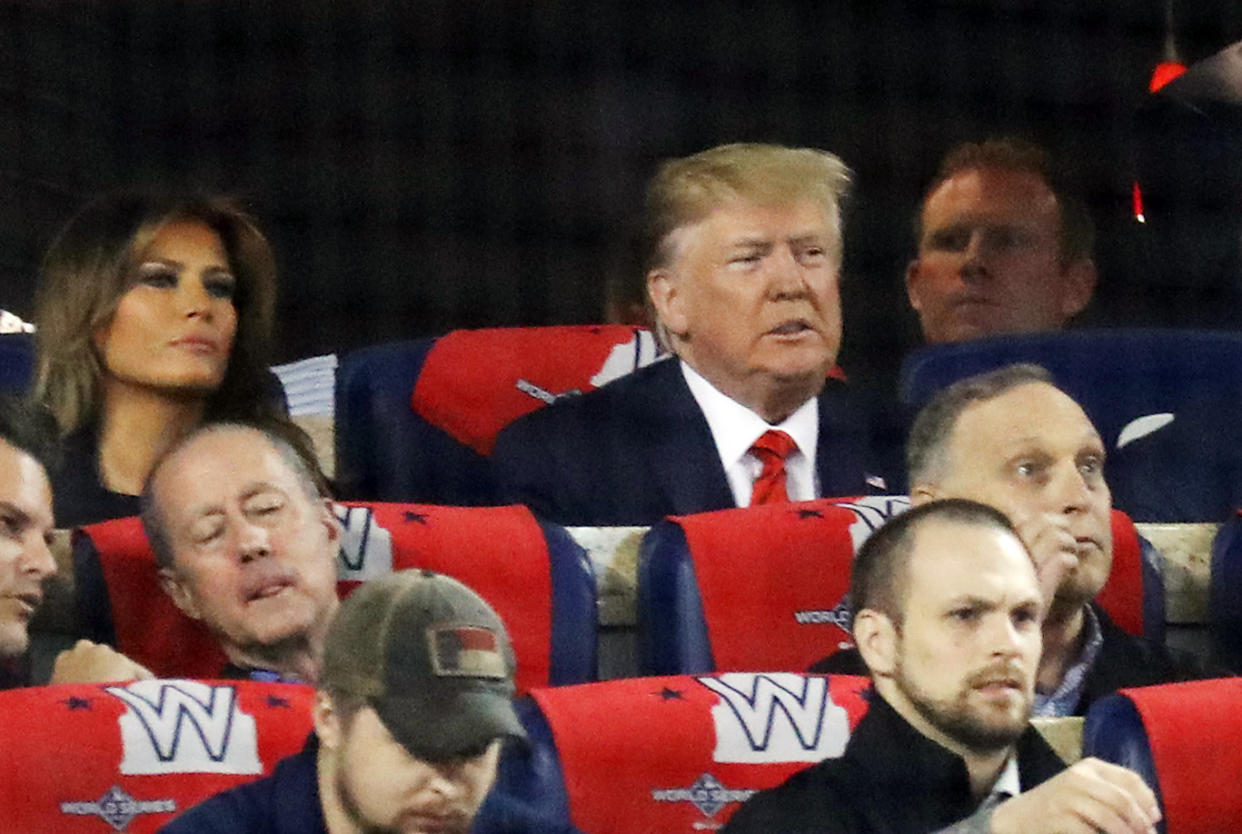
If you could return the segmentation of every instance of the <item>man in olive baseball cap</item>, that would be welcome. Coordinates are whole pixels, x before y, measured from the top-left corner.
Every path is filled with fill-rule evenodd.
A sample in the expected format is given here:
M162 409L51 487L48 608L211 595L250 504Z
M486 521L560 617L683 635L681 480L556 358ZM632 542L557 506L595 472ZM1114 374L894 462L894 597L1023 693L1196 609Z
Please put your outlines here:
M328 632L314 713L315 732L302 752L279 763L271 776L214 797L163 828L166 833L287 831L359 834L366 832L465 834L494 781L503 738L525 736L511 704L516 659L500 617L473 590L451 578L428 571L402 571L368 582L343 603Z

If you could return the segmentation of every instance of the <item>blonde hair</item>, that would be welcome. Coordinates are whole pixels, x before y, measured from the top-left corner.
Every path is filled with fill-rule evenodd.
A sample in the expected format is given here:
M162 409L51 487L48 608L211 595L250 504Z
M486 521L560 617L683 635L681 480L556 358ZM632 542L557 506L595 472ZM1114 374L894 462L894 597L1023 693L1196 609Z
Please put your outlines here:
M722 204L739 198L759 205L783 205L807 200L819 205L837 232L835 258L841 255L841 210L849 189L851 171L840 158L828 152L810 148L793 148L770 144L736 143L715 147L688 157L664 161L648 186L644 235L646 252L645 272L669 265L674 256L672 234L679 229L698 222Z
M842 256L841 214L851 181L851 171L840 158L828 152L811 148L793 148L774 144L736 143L714 147L688 157L664 161L647 188L643 234L643 275L671 265L677 255L677 231L701 221L722 204L739 199L759 205L787 205L807 200L819 206L835 233L831 255L839 263ZM648 294L645 305L660 347L671 351L674 343Z
M37 361L33 398L50 409L63 434L68 434L97 419L101 408L103 364L94 343L94 334L110 322L121 298L135 284L137 262L161 228L174 221L196 221L209 226L220 236L237 283L233 301L239 321L224 380L207 398L206 417L243 419L270 416L278 412L270 397L268 365L276 296L276 271L272 249L252 218L235 201L223 197L143 191L105 193L84 205L56 236L45 255L35 301Z

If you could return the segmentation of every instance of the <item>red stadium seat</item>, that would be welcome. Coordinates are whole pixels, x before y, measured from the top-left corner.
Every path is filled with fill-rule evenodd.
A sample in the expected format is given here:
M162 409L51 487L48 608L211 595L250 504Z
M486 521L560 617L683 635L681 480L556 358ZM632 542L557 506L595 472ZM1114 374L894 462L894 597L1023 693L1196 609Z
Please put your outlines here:
M596 610L594 578L585 554L562 528L538 522L525 507L469 508L377 503L338 505L337 512L345 531L338 563L339 590L343 596L363 580L399 569L424 568L446 573L473 587L498 611L510 631L518 660L517 689L594 680L596 667L595 646ZM162 676L215 677L223 666L223 654L201 624L182 615L160 587L152 555L137 517L86 526L75 537L75 575L78 579L79 605L93 625L87 630Z
M841 755L848 737L866 710L870 680L858 677L742 673L705 677L677 676L628 679L535 691L518 705L530 742L529 747L511 752L502 765L493 801L526 809L524 816L536 821L530 830L552 829L569 824L589 834L633 834L718 829L753 792L776 785L811 762Z
M1164 818L1162 829L1170 834L1214 834L1237 831L1242 817L1242 729L1242 679L1233 678L1182 683L1123 690L1091 706L1084 727L1084 756L1096 756L1128 767L1142 775L1159 798Z
M368 499L476 505L496 503L497 496L489 458L497 433L510 422L557 399L587 391L654 361L658 357L651 332L621 324L456 330L439 338L370 347L343 355L337 372L336 425L338 476L349 496Z
M0 757L0 802L4 830L26 834L98 834L116 830L130 834L151 834L178 813L224 789L267 775L278 761L301 750L311 729L312 688L297 685L242 681L217 682L160 680L114 684L73 684L0 691L0 720L5 727L4 755Z
M854 551L877 526L909 505L905 496L869 496L855 499L841 498L727 510L665 519L652 527L641 545L638 575L639 662L646 674L672 674L767 670L801 671L851 642L851 615L847 595ZM1126 514L1113 510L1114 563L1109 579L1098 599L1119 627L1162 642L1164 625L1163 583L1143 549L1149 549Z

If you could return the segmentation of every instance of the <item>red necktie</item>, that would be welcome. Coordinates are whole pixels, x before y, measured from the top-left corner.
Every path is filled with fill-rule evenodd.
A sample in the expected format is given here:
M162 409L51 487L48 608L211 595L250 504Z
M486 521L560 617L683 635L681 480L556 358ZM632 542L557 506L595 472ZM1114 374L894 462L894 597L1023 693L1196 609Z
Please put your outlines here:
M781 431L769 430L759 437L749 451L758 458L762 465L762 470L753 485L750 506L764 504L788 502L785 462L789 454L798 448L795 442L788 434Z

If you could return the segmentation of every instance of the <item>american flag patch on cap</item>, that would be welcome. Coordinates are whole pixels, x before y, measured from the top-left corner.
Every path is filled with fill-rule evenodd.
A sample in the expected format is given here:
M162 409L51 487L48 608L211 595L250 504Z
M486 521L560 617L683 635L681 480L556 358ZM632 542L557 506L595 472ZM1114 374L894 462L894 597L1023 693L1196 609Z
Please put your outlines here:
M497 634L490 629L472 626L451 626L427 629L433 671L439 677L475 677L503 679L507 676L505 661Z

